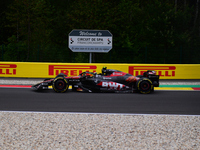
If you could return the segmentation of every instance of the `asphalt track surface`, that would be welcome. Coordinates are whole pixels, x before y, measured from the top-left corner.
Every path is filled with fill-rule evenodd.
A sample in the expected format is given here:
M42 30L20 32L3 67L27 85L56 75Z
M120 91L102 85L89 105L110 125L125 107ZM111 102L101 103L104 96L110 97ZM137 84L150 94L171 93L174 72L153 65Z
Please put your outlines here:
M200 115L200 91L167 91L155 90L155 92L151 94L127 93L89 93L73 92L69 90L67 93L55 93L52 89L41 92L36 92L29 88L0 88L0 111L16 111L53 112L58 112L91 113L102 113L143 114L167 114L190 115Z

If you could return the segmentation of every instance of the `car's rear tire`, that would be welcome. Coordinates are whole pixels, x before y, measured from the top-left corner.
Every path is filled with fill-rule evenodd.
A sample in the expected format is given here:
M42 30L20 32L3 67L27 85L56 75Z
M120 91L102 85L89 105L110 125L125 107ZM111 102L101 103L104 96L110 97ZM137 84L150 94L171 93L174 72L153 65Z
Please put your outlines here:
M53 82L52 86L55 92L59 93L63 93L67 91L69 87L68 81L63 77L56 77Z
M152 92L154 88L154 87L151 80L147 78L142 78L138 80L137 83L136 82L138 92L142 93L143 94L147 94Z

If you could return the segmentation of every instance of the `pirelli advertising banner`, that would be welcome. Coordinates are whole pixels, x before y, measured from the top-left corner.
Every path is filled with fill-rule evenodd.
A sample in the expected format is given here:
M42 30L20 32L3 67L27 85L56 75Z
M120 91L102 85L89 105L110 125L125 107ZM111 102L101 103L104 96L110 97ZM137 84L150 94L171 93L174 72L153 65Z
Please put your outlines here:
M103 66L105 66L109 69L114 69L129 73L136 76L139 75L148 70L155 70L158 76L159 75L160 75L160 79L200 79L200 64L99 64L79 63L38 63L24 62L26 63L18 62L0 62L0 77L9 77L30 78L53 78L60 73L63 73L69 76L76 76L85 71L95 72L100 73Z

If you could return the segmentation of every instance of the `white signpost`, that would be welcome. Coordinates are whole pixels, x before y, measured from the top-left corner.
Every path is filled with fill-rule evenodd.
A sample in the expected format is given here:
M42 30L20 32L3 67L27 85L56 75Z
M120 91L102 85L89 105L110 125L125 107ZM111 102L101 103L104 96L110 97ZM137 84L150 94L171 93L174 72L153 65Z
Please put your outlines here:
M92 52L107 53L112 49L112 34L107 30L72 30L69 34L69 41L68 39L69 44L69 48L74 52L90 52L90 64L91 62Z

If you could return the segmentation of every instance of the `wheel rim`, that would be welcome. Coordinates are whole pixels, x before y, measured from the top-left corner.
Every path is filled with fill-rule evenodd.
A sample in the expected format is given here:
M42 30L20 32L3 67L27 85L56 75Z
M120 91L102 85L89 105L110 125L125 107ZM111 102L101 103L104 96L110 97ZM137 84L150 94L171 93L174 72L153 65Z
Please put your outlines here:
M141 85L141 89L145 91L149 89L150 87L149 83L147 82L142 82Z
M55 85L56 85L56 88L61 89L59 90L63 89L65 84L64 83L62 80L58 80L60 81L57 81Z

